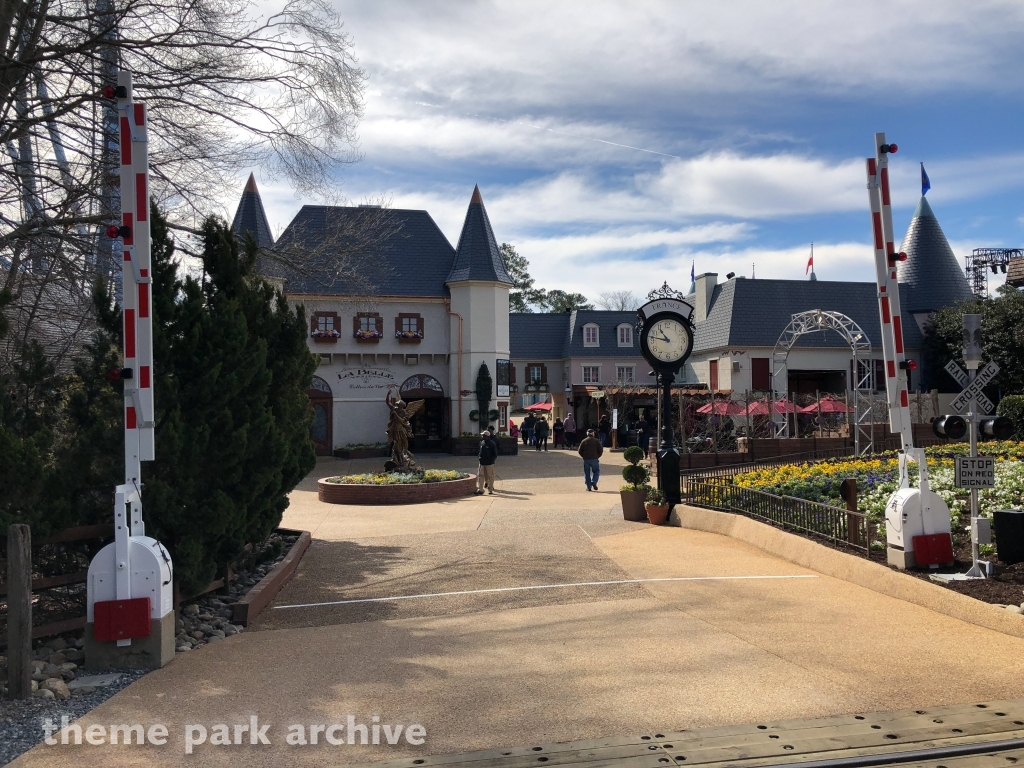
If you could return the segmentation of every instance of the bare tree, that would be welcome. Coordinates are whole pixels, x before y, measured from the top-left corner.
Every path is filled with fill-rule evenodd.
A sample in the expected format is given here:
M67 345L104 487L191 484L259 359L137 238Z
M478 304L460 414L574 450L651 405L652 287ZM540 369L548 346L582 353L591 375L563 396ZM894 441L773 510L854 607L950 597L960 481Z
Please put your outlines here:
M286 0L279 10L266 16L254 0L0 0L0 146L11 161L0 164L0 287L13 293L12 313L39 304L39 293L52 283L76 296L73 305L82 306L96 276L116 282L120 266L103 231L120 214L117 192L117 121L115 103L101 93L119 67L133 73L135 98L148 104L152 195L179 232L204 219L220 197L237 184L237 170L258 165L268 177L287 179L299 193L326 201L338 199L330 175L340 165L359 159L355 130L361 115L365 76L354 58L352 43L328 0ZM356 269L342 252L338 262L328 265L331 273Z
M625 290L602 293L597 300L597 305L602 309L616 311L631 311L635 310L640 306L641 302L637 296L631 291Z

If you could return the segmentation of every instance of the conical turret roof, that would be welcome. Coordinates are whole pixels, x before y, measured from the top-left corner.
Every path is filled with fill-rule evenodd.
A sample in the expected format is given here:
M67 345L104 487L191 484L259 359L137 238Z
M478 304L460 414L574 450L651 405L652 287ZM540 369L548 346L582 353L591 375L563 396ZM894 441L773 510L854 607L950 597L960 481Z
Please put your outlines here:
M513 283L504 266L482 199L479 188L475 186L456 251L455 259L446 282L450 283L471 280L487 281L512 285Z
M271 232L253 174L251 173L243 192L231 226L233 233L243 242L247 232L251 233L261 248L271 248L274 244L274 239Z
M908 228L900 250L907 254L907 261L897 263L898 282L907 287L903 309L915 314L933 312L945 306L951 306L973 296L968 282L927 200L922 196Z

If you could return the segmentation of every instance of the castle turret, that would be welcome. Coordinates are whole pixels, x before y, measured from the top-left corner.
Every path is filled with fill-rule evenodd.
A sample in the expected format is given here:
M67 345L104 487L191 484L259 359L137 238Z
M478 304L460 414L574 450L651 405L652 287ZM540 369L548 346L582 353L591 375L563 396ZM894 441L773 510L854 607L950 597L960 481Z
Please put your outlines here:
M274 240L255 181L254 175L251 173L243 192L231 226L232 232L243 242L246 234L251 232L259 248L271 248L274 244Z
M475 186L456 250L455 258L446 282L451 294L451 310L462 317L461 359L461 391L473 391L481 363L486 363L493 382L497 383L496 360L507 360L509 356L509 292L512 282L504 266L479 189ZM469 421L469 413L477 408L475 393L469 396L460 396L462 414L461 423L464 431L475 431L479 428ZM460 324L457 317L452 317L451 354L454 363L459 350ZM451 391L459 392L459 372L456 364L452 369ZM491 409L497 408L499 401L492 386ZM453 398L453 427L457 429L460 419L454 410L456 406ZM509 403L508 397L502 397L499 402Z
M913 314L921 329L932 313L939 309L973 297L969 284L927 200L922 196L905 235L901 248L907 255L907 261L897 262L898 283L905 287L903 293L903 310Z

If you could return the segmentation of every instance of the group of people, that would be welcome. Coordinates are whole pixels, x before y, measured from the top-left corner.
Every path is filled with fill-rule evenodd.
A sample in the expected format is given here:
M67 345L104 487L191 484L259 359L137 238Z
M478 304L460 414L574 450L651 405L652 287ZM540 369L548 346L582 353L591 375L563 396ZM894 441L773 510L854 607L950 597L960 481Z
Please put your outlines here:
M481 432L478 450L478 466L476 495L483 495L485 491L493 496L494 490L495 465L499 453L499 443L492 426L486 431ZM600 458L603 454L604 446L594 429L588 429L585 437L580 443L577 450L583 461L584 477L588 491L598 491L598 483L600 475ZM547 436L545 430L542 436L535 439L546 441ZM539 419L546 424L546 419Z
M549 436L552 441L552 446L556 448L572 448L576 445L577 437L577 428L575 420L571 412L564 420L557 416L550 425L546 415L536 415L530 412L522 421L520 427L510 421L510 434L514 437L521 437L524 445L534 447L538 451L547 451Z

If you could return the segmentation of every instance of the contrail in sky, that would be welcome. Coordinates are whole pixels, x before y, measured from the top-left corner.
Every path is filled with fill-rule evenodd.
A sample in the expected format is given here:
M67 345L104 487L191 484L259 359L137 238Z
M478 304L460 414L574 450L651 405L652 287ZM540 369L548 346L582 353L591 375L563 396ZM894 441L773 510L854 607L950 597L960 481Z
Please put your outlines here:
M468 113L461 113L465 116L497 122L514 124L528 127L532 129L570 137L643 152L656 155L678 159L684 159L679 156L639 147L609 141L592 137L579 135L514 120L507 120ZM418 101L414 104L440 109L444 109L439 105Z

